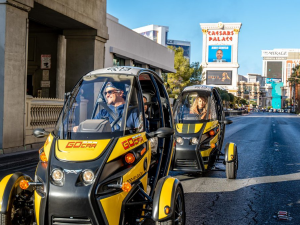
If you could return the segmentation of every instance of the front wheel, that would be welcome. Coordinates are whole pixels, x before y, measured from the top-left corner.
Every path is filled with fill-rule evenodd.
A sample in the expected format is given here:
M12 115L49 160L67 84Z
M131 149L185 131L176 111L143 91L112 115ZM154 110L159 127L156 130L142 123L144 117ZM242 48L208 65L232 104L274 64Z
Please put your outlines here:
M7 214L2 214L1 212L0 217L0 225L8 225L9 223L8 222L8 218Z
M0 213L0 225L16 225L14 224L23 225L30 225L32 224L34 219L33 204L33 197L32 199L33 192L25 190L24 190L17 194L14 193L13 196L12 200L11 200L8 208L8 212L5 214Z
M165 221L161 222L156 222L156 225L185 225L185 206L184 197L182 189L178 186L177 185L175 196L175 202L174 207L173 214L170 220Z
M231 162L226 162L226 175L227 179L236 179L237 175L238 165L238 155L236 151L236 153L235 160Z

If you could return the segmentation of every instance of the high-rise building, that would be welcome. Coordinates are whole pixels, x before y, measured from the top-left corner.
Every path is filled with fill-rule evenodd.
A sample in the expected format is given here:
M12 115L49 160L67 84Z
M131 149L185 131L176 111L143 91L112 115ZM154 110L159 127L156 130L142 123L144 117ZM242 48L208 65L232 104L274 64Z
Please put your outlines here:
M272 94L267 101L266 105L277 109L286 107L286 100L292 98L293 94L292 87L288 81L292 73L294 68L300 63L300 49L276 49L272 50L262 50L263 64L263 71L262 75L265 79L267 88L271 89Z
M191 44L189 41L175 40L168 39L169 26L151 25L147 25L149 26L146 26L134 29L133 30L142 35L164 46L173 46L177 48L181 47L184 51L184 57L190 60Z

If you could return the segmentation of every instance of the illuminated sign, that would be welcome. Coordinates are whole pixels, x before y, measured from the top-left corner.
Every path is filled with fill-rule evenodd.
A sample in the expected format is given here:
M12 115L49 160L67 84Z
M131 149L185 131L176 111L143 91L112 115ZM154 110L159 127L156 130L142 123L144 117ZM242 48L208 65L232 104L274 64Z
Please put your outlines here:
M207 70L209 71L206 71L207 76L206 79L206 84L209 85L209 84L216 85L231 85L232 83L232 71L213 71Z
M222 30L209 30L207 33L208 37L208 41L210 42L214 42L223 41L228 42L233 41L233 38L234 32L232 29L231 31L227 30L228 31Z
M269 84L274 83L278 83L282 82L282 79L274 78L266 78L266 83Z
M212 45L208 46L208 62L231 62L231 46L229 45Z
M287 51L283 51L269 50L262 50L262 57L275 57L282 56L280 57L284 56L286 57L288 56L288 52Z
M277 78L281 79L282 77L282 61L267 61L267 78Z

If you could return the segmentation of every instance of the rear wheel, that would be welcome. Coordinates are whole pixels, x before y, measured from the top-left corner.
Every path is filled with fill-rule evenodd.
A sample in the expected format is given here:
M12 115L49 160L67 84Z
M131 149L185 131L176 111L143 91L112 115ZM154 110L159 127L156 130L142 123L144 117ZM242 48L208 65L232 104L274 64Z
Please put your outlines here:
M238 155L236 151L236 153L235 160L231 162L226 162L226 175L227 179L236 179L237 175L238 165Z
M156 222L156 225L185 225L185 206L184 197L182 189L178 186L176 190L175 196L175 202L173 214L170 220L161 222Z

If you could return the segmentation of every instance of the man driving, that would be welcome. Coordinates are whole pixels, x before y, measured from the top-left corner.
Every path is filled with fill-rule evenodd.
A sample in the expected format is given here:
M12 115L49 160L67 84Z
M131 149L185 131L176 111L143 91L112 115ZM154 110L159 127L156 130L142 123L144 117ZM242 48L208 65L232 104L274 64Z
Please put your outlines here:
M108 119L111 125L114 121L115 123L116 124L112 127L112 131L120 130L120 125L122 121L123 113L125 105L125 101L126 97L124 93L126 92L125 84L120 82L109 82L106 86L105 90L104 95L107 101L107 106L111 109L112 112L108 112L106 109L101 109L98 113L93 119ZM127 113L129 114L128 115L126 125L127 128L132 129L139 127L138 111L136 108ZM113 118L112 113L113 112L117 117L117 121ZM79 126L75 126L73 129L74 132L76 132Z

